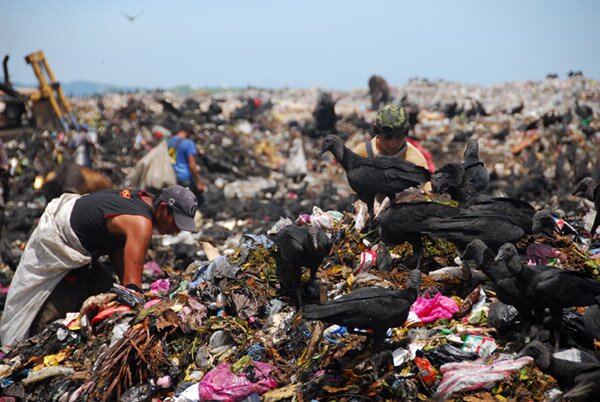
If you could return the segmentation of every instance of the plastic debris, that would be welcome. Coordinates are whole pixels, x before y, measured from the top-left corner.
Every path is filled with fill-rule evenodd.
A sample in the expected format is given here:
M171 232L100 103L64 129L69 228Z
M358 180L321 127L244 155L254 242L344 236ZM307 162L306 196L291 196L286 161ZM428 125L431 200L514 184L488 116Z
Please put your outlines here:
M199 383L199 401L217 400L233 402L238 401L254 393L261 395L271 389L276 388L279 384L269 375L277 369L270 364L259 362L253 362L244 372L236 373L232 372L232 365L228 363L222 363L205 375Z
M421 297L417 298L411 309L419 318L422 323L427 323L441 319L450 319L458 310L458 306L455 301L448 297L444 296L440 293L438 293L433 298L429 299Z

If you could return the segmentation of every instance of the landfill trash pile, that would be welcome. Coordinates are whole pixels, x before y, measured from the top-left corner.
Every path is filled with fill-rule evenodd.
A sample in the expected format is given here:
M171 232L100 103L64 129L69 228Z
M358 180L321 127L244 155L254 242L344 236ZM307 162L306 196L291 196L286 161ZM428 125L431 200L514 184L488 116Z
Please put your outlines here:
M523 322L513 307L499 302L496 289L485 276L461 259L463 252L447 240L431 238L424 240L421 286L404 325L387 331L384 342L375 342L369 327L351 328L305 318L302 304L321 304L365 287L405 290L414 255L410 244L384 244L377 230L367 231L366 207L356 200L339 165L317 155L324 135L313 118L320 90L243 90L213 94L200 92L184 96L165 92L114 94L72 100L79 117L99 133L95 167L123 186L129 169L181 119L191 119L197 127L201 172L209 185L199 233L155 237L144 268L144 284L140 293L115 285L111 292L89 298L79 312L75 311L14 348L4 350L0 365L0 387L4 400L69 401L83 400L162 401L245 400L249 401L334 400L548 400L567 388L533 357L517 354L525 344L520 337ZM589 239L595 206L570 194L582 177L600 178L600 87L596 81L578 76L566 80L548 79L537 82L514 82L488 87L416 80L391 89L394 102L404 104L416 120L410 134L430 151L437 166L461 159L466 142L471 138L479 141L479 157L491 175L486 192L494 196L507 195L553 212L558 232L555 236L525 235L516 246L533 264L549 265L600 280L600 241ZM65 133L36 132L33 139L6 143L12 161L14 196L6 207L1 249L3 295L26 240L46 204L39 190L33 188L34 179L55 167L50 163L65 153ZM309 271L302 273L301 298L284 294L277 266L275 233L290 225L310 226L328 235L332 247L317 271L320 292L305 292ZM367 90L331 93L337 117L334 131L351 148L368 138L373 115ZM561 346L575 348L568 359L595 359L600 337L585 325L594 306L564 309ZM303 178L285 174L288 160L303 160L288 153L299 146L292 131L300 131L307 164ZM540 340L551 340L552 324L546 321L537 335Z

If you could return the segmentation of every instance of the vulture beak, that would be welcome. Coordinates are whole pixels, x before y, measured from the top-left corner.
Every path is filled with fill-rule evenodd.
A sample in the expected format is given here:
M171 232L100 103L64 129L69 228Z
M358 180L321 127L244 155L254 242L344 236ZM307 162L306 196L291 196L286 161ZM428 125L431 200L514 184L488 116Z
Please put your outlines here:
M497 262L503 260L506 256L504 252L502 251L500 251L496 256L493 260Z
M375 212L374 210L374 216L373 220L376 221L378 216L383 212L389 208L392 204L392 199L391 201L389 197L386 197L379 206Z

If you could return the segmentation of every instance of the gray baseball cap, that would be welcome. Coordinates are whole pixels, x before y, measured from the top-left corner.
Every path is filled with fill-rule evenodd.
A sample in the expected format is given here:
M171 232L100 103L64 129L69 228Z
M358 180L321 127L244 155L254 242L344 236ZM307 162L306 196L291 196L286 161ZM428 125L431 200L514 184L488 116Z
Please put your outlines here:
M186 187L176 185L164 189L158 197L158 202L166 202L172 209L176 226L183 231L197 232L196 223L195 225L194 217L198 207L198 202L193 192Z

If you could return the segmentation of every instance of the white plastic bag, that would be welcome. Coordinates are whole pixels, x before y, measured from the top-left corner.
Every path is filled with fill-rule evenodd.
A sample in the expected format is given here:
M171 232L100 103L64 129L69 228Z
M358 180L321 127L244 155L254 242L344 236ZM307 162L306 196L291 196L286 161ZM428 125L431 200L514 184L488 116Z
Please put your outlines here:
M307 161L305 155L301 138L296 138L292 140L292 144L289 151L289 157L288 162L285 167L285 172L286 176L291 177L301 177L305 176L308 172L307 165Z
M47 298L56 286L69 271L86 265L91 262L91 258L80 242L70 225L70 218L72 209L75 202L81 196L77 194L63 194L60 198L54 199L49 203L36 228L32 234L24 251L17 269L11 283L0 325L0 333L3 346L13 345L27 337L32 322Z
M130 186L138 188L149 188L160 189L177 184L174 170L171 164L171 157L168 153L168 148L166 140L163 140L136 163L127 177Z

